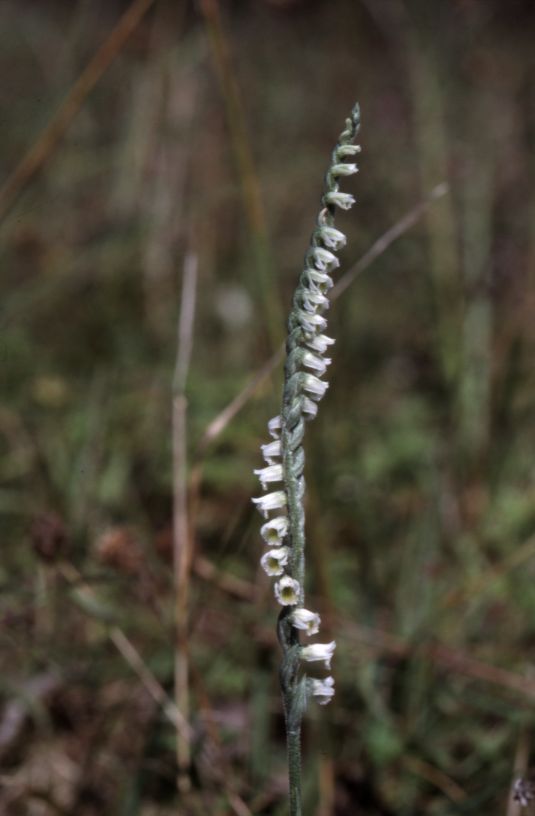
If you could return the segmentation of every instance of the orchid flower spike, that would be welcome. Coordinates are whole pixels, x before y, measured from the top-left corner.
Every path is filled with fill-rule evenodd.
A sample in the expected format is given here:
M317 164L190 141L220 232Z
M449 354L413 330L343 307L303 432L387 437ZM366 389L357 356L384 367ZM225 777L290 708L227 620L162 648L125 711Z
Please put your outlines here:
M346 235L334 226L337 210L349 210L355 202L354 195L340 190L341 181L359 170L353 160L361 148L353 144L359 129L360 118L359 107L355 106L341 133L325 177L325 184L317 219L293 300L288 323L287 352L281 413L268 421L268 431L272 440L260 448L266 465L254 471L266 491L272 483L279 483L279 488L252 500L266 520L260 529L267 549L259 561L264 571L275 579L274 592L276 600L283 608L279 614L278 634L284 657L280 674L287 728L290 795L290 816L302 813L299 775L300 759L300 727L307 696L314 696L321 705L328 703L334 695L334 679L329 676L323 679L307 678L304 663L321 662L329 671L336 642L301 645L301 637L318 634L320 626L320 615L304 607L305 557L304 455L303 442L306 421L317 416L319 402L328 387L328 382L321 379L332 360L325 355L335 340L326 335L329 293L334 284L331 276L340 265L336 252L346 246Z

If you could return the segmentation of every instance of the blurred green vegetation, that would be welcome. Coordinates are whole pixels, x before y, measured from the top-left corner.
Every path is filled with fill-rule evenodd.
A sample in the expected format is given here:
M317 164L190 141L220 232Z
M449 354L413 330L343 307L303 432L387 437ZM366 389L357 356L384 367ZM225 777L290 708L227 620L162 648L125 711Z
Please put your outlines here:
M314 218L330 149L355 98L361 102L363 154L353 187L359 205L338 220L349 238L342 273L390 226L444 180L451 190L357 279L330 311L330 333L337 338L328 394L307 434L309 592L338 644L334 669L338 693L329 708L308 710L304 741L306 814L386 816L519 813L509 794L512 779L529 772L535 711L535 487L534 258L535 15L532 3L466 0L269 0L227 3L156 0L82 106L64 137L13 202L0 225L2 265L0 312L0 589L0 811L7 816L145 816L285 813L285 747L277 677L274 599L258 565L261 545L251 497L258 488L252 473L280 398L280 366L207 447L201 444L207 426L242 390L276 348ZM8 179L128 4L119 2L6 0L1 6L0 178ZM171 409L182 270L187 251L198 256L199 278L188 395L188 448L194 552L189 601L191 791L176 793L175 729L121 649L125 634L160 687L173 696L172 470Z

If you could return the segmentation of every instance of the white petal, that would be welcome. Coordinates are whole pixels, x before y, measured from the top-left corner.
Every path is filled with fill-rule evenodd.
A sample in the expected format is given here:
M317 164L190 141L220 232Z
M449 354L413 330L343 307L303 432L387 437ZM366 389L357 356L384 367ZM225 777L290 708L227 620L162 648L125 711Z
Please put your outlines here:
M309 662L320 661L324 661L326 667L329 671L331 669L330 662L333 656L336 646L336 642L334 641L324 644L312 644L301 648L300 655L302 659Z
M260 561L262 567L269 576L278 576L283 574L285 565L287 564L289 555L289 548L284 546L279 548L269 550L263 555Z
M269 465L273 464L273 459L279 458L281 455L281 441L277 439L270 443L265 444L261 446L262 454L265 460Z
M308 266L306 269L307 276L310 284L316 286L317 290L323 293L329 289L334 285L332 279L327 272L321 271Z
M320 354L324 354L328 346L334 344L335 340L325 335L321 334L318 334L313 336L310 340L307 340L308 347Z
M263 468L254 470L254 474L258 476L263 488L266 489L267 483L282 481L283 477L282 464L274 464Z
M332 362L330 358L324 358L306 350L303 355L303 365L306 367L318 372L318 377L325 373L327 367Z
M303 377L303 389L308 392L313 399L321 399L328 387L328 382L320 380L314 375L305 373Z
M318 408L317 403L305 396L303 401L303 405L302 410L304 414L306 419L313 419L317 416Z
M287 534L289 524L287 516L278 516L266 522L261 528L260 532L265 542L270 546L275 546L280 545Z
M334 679L330 676L323 680L313 679L309 679L309 688L311 693L318 698L318 702L320 705L324 705L330 702L335 693L334 684Z
M361 152L361 145L348 144L346 145L341 145L336 149L337 155L337 159L341 160L345 158L355 156Z
M265 518L268 518L268 511L281 509L286 506L287 498L284 491L276 491L257 498L253 498L252 501L257 505L257 509L263 514Z
M280 433L282 426L282 420L280 415L278 415L269 420L268 425L268 430L271 436L276 439L280 438Z
M297 604L299 602L300 588L299 582L289 576L285 576L275 584L274 589L275 597L280 604L284 606Z
M335 176L348 176L354 174L358 172L358 168L356 164L350 163L343 163L334 165L330 169L330 173Z
M347 242L346 236L340 231L333 227L324 225L319 228L319 232L321 239L325 245L327 247L336 251L343 248Z
M303 328L307 331L313 332L317 330L322 333L327 326L327 320L320 315L319 314L309 313L303 310L297 310L297 315L299 322Z
M308 290L302 294L302 306L307 312L312 313L320 308L325 309L330 307L330 303L323 293L316 289L317 290Z
M321 621L319 614L303 608L299 608L294 610L291 616L293 626L298 629L305 631L307 635L313 635L318 633Z
M328 192L325 196L325 201L329 204L335 205L340 208L345 210L349 210L355 203L355 198L351 194L340 192L336 192Z
M312 252L316 269L323 271L335 269L340 265L338 258L331 252L329 250L322 247L315 247Z

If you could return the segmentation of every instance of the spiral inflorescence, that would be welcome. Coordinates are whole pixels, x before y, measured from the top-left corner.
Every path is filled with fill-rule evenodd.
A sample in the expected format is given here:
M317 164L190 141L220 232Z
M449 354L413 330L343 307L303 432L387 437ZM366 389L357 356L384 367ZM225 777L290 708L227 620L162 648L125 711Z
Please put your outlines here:
M261 559L261 564L267 574L275 578L274 593L282 608L278 630L283 652L281 680L288 729L297 729L308 697L312 695L321 703L328 703L334 694L334 678L310 679L300 669L301 661L322 661L329 670L336 642L300 645L299 632L314 636L320 630L320 616L304 607L305 514L303 500L305 490L303 441L305 422L316 417L319 402L329 385L322 377L331 361L325 354L334 341L324 333L327 326L325 313L329 306L328 294L333 284L331 274L340 265L335 253L346 245L346 236L334 226L336 208L347 210L356 202L353 196L339 190L339 180L358 171L353 159L361 150L353 142L359 130L360 119L359 108L355 106L332 154L317 221L294 296L288 323L282 413L269 421L268 429L273 441L261 446L266 466L255 471L265 491L273 483L282 486L253 500L266 519L260 531L268 549Z

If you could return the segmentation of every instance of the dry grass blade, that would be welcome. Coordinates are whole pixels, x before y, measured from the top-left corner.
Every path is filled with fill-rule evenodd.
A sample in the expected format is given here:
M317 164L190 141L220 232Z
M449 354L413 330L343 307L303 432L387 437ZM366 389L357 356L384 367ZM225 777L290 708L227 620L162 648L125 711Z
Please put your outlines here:
M120 628L113 625L109 630L109 637L123 658L137 676L146 690L155 702L161 706L163 712L176 729L189 738L192 732L189 725L180 711L169 697L166 692L145 662L133 644ZM92 602L97 598L92 589L84 580L76 568L68 562L64 562L59 565L59 571L68 584L74 587Z
M153 0L134 0L72 87L58 110L27 153L0 190L0 219L4 218L22 191L45 164L54 151L88 96L155 1Z
M240 90L233 70L229 45L224 30L218 0L200 0L200 9L205 19L215 67L227 110L227 117L240 176L245 209L253 234L266 239L266 220L260 190L260 186L256 172L245 117Z
M332 290L332 299L335 300L350 286L354 279L366 269L400 237L419 222L433 203L447 194L449 190L447 182L442 182L434 187L426 198L409 211L389 229L373 243L369 250L342 276Z
M418 656L433 662L448 671L500 687L516 693L529 700L535 700L535 682L530 678L500 667L492 665L473 657L465 652L441 643L431 642L418 648ZM414 646L397 636L383 630L358 625L336 616L330 621L349 638L360 644L364 643L372 648L401 659L409 656L415 651Z
M203 454L209 444L221 434L232 420L245 406L249 400L272 373L283 358L283 346L276 353L271 356L251 379L245 387L212 421L206 428L199 444L199 453Z
M403 763L407 769L444 793L453 802L460 803L467 798L466 791L451 778L434 765L415 756L409 755L403 756Z
M252 241L253 257L259 288L259 295L263 304L267 320L267 327L272 349L276 349L281 338L282 316L280 306L271 283L268 231L258 174L256 170L252 144L248 129L243 97L233 65L231 45L225 31L219 0L201 0L199 6L204 19L215 71L220 86L241 192L245 216L248 220Z
M517 740L514 762L513 773L513 777L510 794L507 804L506 812L506 816L518 816L523 812L520 803L514 798L514 785L516 780L524 778L528 771L530 748L530 741L528 729L524 727L520 731Z

